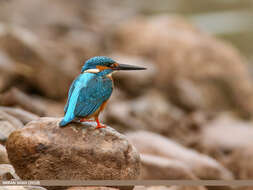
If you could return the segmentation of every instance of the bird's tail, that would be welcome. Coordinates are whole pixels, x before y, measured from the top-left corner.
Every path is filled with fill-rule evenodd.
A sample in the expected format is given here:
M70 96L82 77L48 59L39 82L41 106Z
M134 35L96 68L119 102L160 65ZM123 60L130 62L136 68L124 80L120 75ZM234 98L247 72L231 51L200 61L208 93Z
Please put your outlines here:
M77 103L80 91L80 85L82 84L78 83L77 83L75 88L72 93L70 98L67 110L65 115L61 122L59 123L60 127L63 127L75 119L75 110Z
M72 121L67 120L64 118L60 121L59 125L60 127L64 127L65 126Z

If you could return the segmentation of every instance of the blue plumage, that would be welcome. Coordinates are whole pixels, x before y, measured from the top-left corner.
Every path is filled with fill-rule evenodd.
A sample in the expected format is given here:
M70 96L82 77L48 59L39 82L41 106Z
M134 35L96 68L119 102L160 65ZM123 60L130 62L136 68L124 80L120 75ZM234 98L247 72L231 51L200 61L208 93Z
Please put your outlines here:
M72 84L70 88L68 101L64 109L65 113L64 119L60 122L60 126L64 126L72 121L76 118L81 118L88 117L95 113L106 100L109 99L113 89L112 86L112 80L105 76L100 76L96 74L92 73L83 73L85 74L80 74L77 78Z
M94 117L97 123L97 128L105 127L100 124L98 118L99 114L103 109L107 101L111 95L113 89L113 85L112 78L110 75L113 71L118 70L142 70L146 68L127 65L117 63L113 60L107 57L102 56L98 56L87 60L82 68L81 73L73 82L69 90L68 99L64 109L65 114L59 125L62 127L66 125L72 121L76 118L81 119L80 121L87 118Z
M112 64L116 62L110 58L103 56L97 56L92 58L91 58L85 62L84 66L82 68L81 72L85 72L83 71L94 68L94 66L99 66L97 65L104 66L108 66L108 67Z

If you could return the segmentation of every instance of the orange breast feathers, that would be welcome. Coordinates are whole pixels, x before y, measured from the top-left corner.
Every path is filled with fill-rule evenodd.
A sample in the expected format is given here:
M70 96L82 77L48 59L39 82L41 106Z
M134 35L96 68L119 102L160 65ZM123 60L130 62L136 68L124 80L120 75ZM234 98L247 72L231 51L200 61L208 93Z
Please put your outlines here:
M106 101L104 101L100 107L99 112L102 112L104 109L108 101L107 99Z
M90 118L95 117L95 118L99 116L100 112L102 112L104 109L108 101L107 99L106 101L104 101L101 105L93 114L88 116L87 118Z

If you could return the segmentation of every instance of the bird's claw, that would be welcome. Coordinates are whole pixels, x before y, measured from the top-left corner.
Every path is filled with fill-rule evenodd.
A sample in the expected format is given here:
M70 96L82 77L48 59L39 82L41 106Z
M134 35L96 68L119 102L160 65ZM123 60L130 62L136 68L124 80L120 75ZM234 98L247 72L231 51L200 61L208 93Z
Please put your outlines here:
M107 127L103 125L99 125L98 127L97 125L95 129L105 128Z

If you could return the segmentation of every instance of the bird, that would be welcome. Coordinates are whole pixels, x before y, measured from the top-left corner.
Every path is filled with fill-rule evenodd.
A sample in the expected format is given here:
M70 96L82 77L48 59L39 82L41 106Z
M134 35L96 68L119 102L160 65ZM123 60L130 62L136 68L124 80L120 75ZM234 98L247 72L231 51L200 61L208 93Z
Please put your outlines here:
M81 69L81 73L72 83L69 90L68 94L68 98L66 104L64 108L64 118L60 121L59 126L62 127L66 126L73 121L79 120L81 122L92 121L96 121L97 125L95 129L104 128L107 126L102 125L99 120L99 115L104 109L112 93L113 89L113 82L112 73L116 71L137 70L144 70L147 68L125 64L121 64L108 57L104 56L97 56L89 59L85 62ZM92 117L94 120L90 120Z

